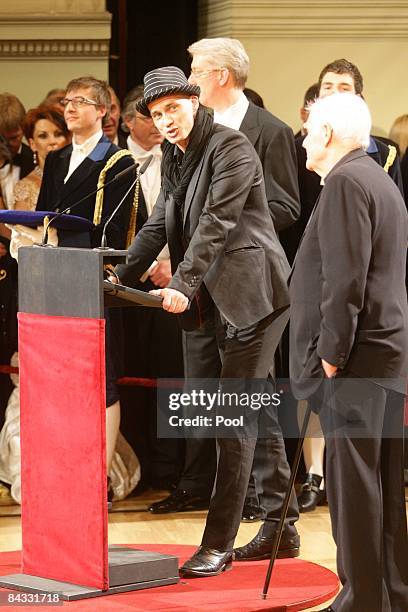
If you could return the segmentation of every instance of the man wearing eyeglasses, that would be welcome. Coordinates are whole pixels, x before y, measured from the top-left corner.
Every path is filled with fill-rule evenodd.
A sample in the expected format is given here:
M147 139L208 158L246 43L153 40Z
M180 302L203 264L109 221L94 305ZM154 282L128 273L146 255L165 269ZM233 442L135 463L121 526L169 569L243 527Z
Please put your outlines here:
M47 155L42 183L36 210L62 211L89 194L81 204L72 208L73 214L86 218L94 223L95 229L89 234L76 234L59 231L59 246L99 247L104 223L125 194L134 178L134 172L130 171L127 175L109 185L109 181L117 174L135 162L129 151L121 150L104 135L102 129L102 120L110 111L111 99L107 83L92 77L82 77L70 81L66 88L66 97L61 100L67 125L72 135L72 144ZM109 472L119 428L120 412L119 395L115 382L118 374L111 358L113 338L108 339L106 380L107 430L107 467ZM109 225L107 231L108 246L121 250L126 247L133 196L132 191ZM91 195L100 184L107 184L106 188L103 192L102 206L98 213L95 195ZM108 316L107 323L107 336L117 336L117 329L112 333L111 327L112 321Z

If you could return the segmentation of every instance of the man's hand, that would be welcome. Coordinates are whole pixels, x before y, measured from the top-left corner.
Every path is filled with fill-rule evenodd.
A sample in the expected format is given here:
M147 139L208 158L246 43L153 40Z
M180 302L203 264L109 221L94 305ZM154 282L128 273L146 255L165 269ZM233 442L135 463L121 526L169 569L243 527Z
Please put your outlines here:
M338 368L337 367L332 365L323 359L321 361L322 367L324 371L327 378L332 378L336 373Z
M149 274L151 281L157 286L162 288L167 287L172 277L170 259L165 259L157 262L157 264Z
M163 296L162 308L167 311L172 313L177 314L184 312L187 308L189 302L187 297L183 294L177 290L168 288L163 288L165 289L151 290L149 293L153 295Z

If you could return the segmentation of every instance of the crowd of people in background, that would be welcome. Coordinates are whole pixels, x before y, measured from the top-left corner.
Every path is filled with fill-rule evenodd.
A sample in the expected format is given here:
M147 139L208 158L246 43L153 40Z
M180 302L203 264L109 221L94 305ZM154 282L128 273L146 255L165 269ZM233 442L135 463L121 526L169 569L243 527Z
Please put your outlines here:
M362 77L357 67L345 60L334 61L323 70L318 81L307 89L300 111L301 129L294 137L290 129L265 109L262 98L257 92L245 87L248 71L239 46L220 46L210 40L197 42L189 48L192 59L190 82L201 86L200 102L214 111L215 121L243 131L254 145L261 159L271 215L290 263L294 261L299 241L321 189L320 177L306 169L306 155L303 145L309 102L337 91L352 91L362 96ZM38 105L27 112L18 97L9 93L0 93L0 209L35 210L40 191L46 157L49 152L63 148L71 142L72 135L64 118L65 89L52 89ZM174 440L156 440L155 392L151 390L122 389L123 401L128 409L123 419L133 446L137 446L142 456L142 487L173 488L170 497L150 507L151 512L168 512L205 507L209 503L215 472L215 458L211 440L183 444ZM153 159L141 182L143 196L136 223L137 231L151 214L160 189L160 169L163 139L150 118L137 111L136 106L143 96L143 85L138 85L129 91L121 104L113 88L109 87L110 111L103 119L103 133L115 145L129 150L140 164L151 154ZM183 377L183 353L181 330L167 314L129 308L123 314L125 326L133 340L123 346L124 375L152 378ZM7 366L17 349L17 265L9 253L11 230L0 223L1 248L0 258L0 366ZM408 200L408 115L402 115L394 121L388 137L372 137L368 152L392 177ZM315 435L306 440L304 452L306 475L299 496L299 510L306 513L325 501L323 460L324 456L324 436ZM144 276L144 288L165 287L172 277L168 251L166 247ZM242 518L247 521L259 520L262 512L252 476ZM12 385L8 375L0 372L0 425L3 420ZM140 425L132 407L135 402L142 406L144 434L131 432ZM277 375L287 374L284 364L287 351L284 338ZM234 78L225 79L222 71L225 64ZM142 354L135 355L132 344L145 348ZM310 429L319 433L318 418ZM295 209L299 190L300 214ZM255 453L254 474L257 469Z
M245 87L249 66L246 54L241 45L229 39L212 39L195 42L189 49L192 60L190 84L200 86L200 103L213 110L215 122L242 131L254 146L262 163L270 213L289 261L293 263L300 240L321 190L320 176L306 169L306 154L303 145L309 104L317 98L344 91L363 95L363 79L357 67L345 59L332 62L323 69L317 81L306 91L300 111L301 129L294 137L292 130L265 108L259 93ZM216 461L213 441L204 439L191 441L156 440L155 390L121 389L121 398L127 412L122 418L122 430L142 457L142 490L145 485L169 490L171 495L149 507L152 513L163 513L208 507L214 480ZM47 155L69 145L75 131L66 124L67 110L72 104L65 89L52 89L36 108L26 111L18 97L10 93L0 93L0 209L19 210L36 210ZM182 364L192 336L181 332L176 322L167 313L129 308L124 311L122 322L127 332L122 351L122 374L153 379L179 377L185 372L199 377L201 371L194 363L194 355ZM161 185L162 137L151 118L137 111L137 105L143 97L143 85L137 85L128 92L121 104L113 87L108 88L110 99L109 111L101 118L104 135L120 149L128 149L141 165L151 154L153 159L141 180L141 201L138 208L135 233L139 230L152 213ZM11 230L0 223L0 366L7 366L17 350L17 264L10 254ZM393 179L408 203L408 113L394 120L388 137L372 136L367 151ZM264 482L260 500L255 482L265 478L264 457L281 453L279 449L266 448L266 440L260 440L256 450L250 483L241 520L254 521L268 516L272 522L277 520L281 501L288 475L284 475L279 486L275 480L271 491ZM305 474L298 501L300 512L312 511L325 500L324 471L324 439L316 416L311 425L314 435L306 440L304 452ZM144 290L167 286L173 276L167 245L143 276ZM209 360L213 359L215 377L219 369L212 330L199 329L193 341L205 344ZM0 426L13 387L8 375L0 371ZM287 376L287 343L284 336L277 360L271 366L271 375ZM292 525L297 517L297 506L294 500L288 516L288 525ZM288 526L287 543L281 546L290 546L295 532ZM269 541L265 528L259 532L259 539ZM145 348L136 354L132 347L136 344ZM140 406L135 417L135 404Z
M0 94L0 209L27 211L61 210L62 206L78 200L78 185L88 196L103 177L107 185L115 173L136 161L141 166L148 158L150 162L140 181L140 189L133 192L110 229L111 246L126 248L153 214L163 206L169 192L174 192L184 205L189 184L201 158L214 174L227 160L211 160L211 152L230 138L243 156L250 149L248 168L262 176L269 215L264 224L278 241L275 256L283 246L289 264L293 265L304 233L322 190L321 176L307 168L305 145L310 104L334 94L348 93L363 98L363 78L357 66L344 58L327 63L305 94L300 111L301 129L295 136L291 128L265 108L260 94L246 87L250 61L240 41L225 39L202 39L188 48L192 61L188 80L175 66L154 71L154 78L162 81L164 91L185 94L193 112L193 128L184 141L192 146L177 157L170 150L148 107L149 99L161 110L160 95L150 83L151 96L146 98L146 87L138 84L127 93L122 104L113 88L93 77L74 78L65 89L52 89L36 108L26 111L18 97L9 93ZM163 310L128 308L119 313L107 313L107 460L112 498L119 499L128 494L140 479L137 492L149 487L168 491L168 495L148 508L157 515L211 507L205 536L210 544L221 518L228 523L224 534L227 544L212 547L224 551L220 562L210 559L209 576L232 562L269 558L291 472L277 412L271 414L275 436L259 438L250 453L251 464L248 488L238 494L246 500L234 519L222 496L236 494L233 485L234 464L225 461L233 442L220 442L225 464L221 470L214 439L198 436L193 439L158 439L156 432L156 392L154 388L117 388L116 379L123 376L156 380L162 378L219 379L226 367L221 358L217 316L208 315L215 295L210 283L201 287L199 307L204 323L196 329L180 328L175 317ZM3 467L15 452L18 433L18 409L7 367L18 352L17 321L17 244L28 244L5 224L0 226L0 428L0 494L12 493L19 502L18 470ZM301 512L309 512L325 501L325 442L318 415L313 415L304 448L304 473L298 495L292 494L277 556L298 557L301 542L295 526ZM408 114L395 119L388 137L370 135L365 151L391 178L408 205ZM264 372L272 378L289 378L289 332L284 330L289 315L287 290L276 277L275 300L280 297L268 347L280 346ZM160 253L138 274L134 285L147 291L171 287L176 271L167 246L159 235ZM125 192L125 185L109 188L98 214L94 201L88 197L76 213L93 221L96 229L88 244L73 244L61 233L59 246L94 246L99 243L98 224ZM246 545L230 551L239 521L263 521L257 535ZM236 307L221 292L218 297L235 316ZM243 365L229 355L228 365L233 369ZM120 470L115 463L115 451L123 458ZM243 313L241 327L251 329ZM138 253L142 240L129 250ZM265 311L256 321L273 314ZM130 446L118 432L120 427ZM199 199L200 183L194 198ZM236 487L242 488L243 476Z

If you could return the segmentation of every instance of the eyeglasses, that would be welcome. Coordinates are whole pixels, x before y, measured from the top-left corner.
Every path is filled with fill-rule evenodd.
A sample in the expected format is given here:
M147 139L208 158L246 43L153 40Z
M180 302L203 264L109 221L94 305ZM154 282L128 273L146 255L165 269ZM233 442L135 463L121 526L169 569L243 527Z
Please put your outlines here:
M64 107L66 107L70 102L74 108L80 108L86 105L93 105L97 106L99 104L98 103L82 96L76 96L72 98L64 98L60 99L59 103Z
M219 68L216 68L218 69L211 69L204 71L199 71L191 70L190 75L197 79L207 78L211 73L220 71L223 69Z

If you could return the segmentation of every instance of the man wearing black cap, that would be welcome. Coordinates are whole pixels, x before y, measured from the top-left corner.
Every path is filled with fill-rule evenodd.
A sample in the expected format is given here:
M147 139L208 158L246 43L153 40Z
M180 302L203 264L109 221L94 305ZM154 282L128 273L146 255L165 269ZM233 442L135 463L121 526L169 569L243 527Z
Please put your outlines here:
M152 215L140 231L129 250L129 264L116 267L122 283L130 282L139 277L168 241L173 275L168 287L153 292L163 297L163 309L179 315L182 325L191 324L191 311L198 305L197 325L212 322L222 362L221 379L266 379L275 350L288 318L288 294L286 281L289 267L276 233L269 213L260 161L248 140L239 132L214 123L210 112L198 103L199 87L189 83L180 69L170 66L154 70L146 74L144 96L138 106L139 112L150 116L165 139L162 166L162 188ZM180 570L184 576L214 576L229 568L233 558L233 543L238 530L257 437L238 437L217 438L218 465L215 485L201 546Z

